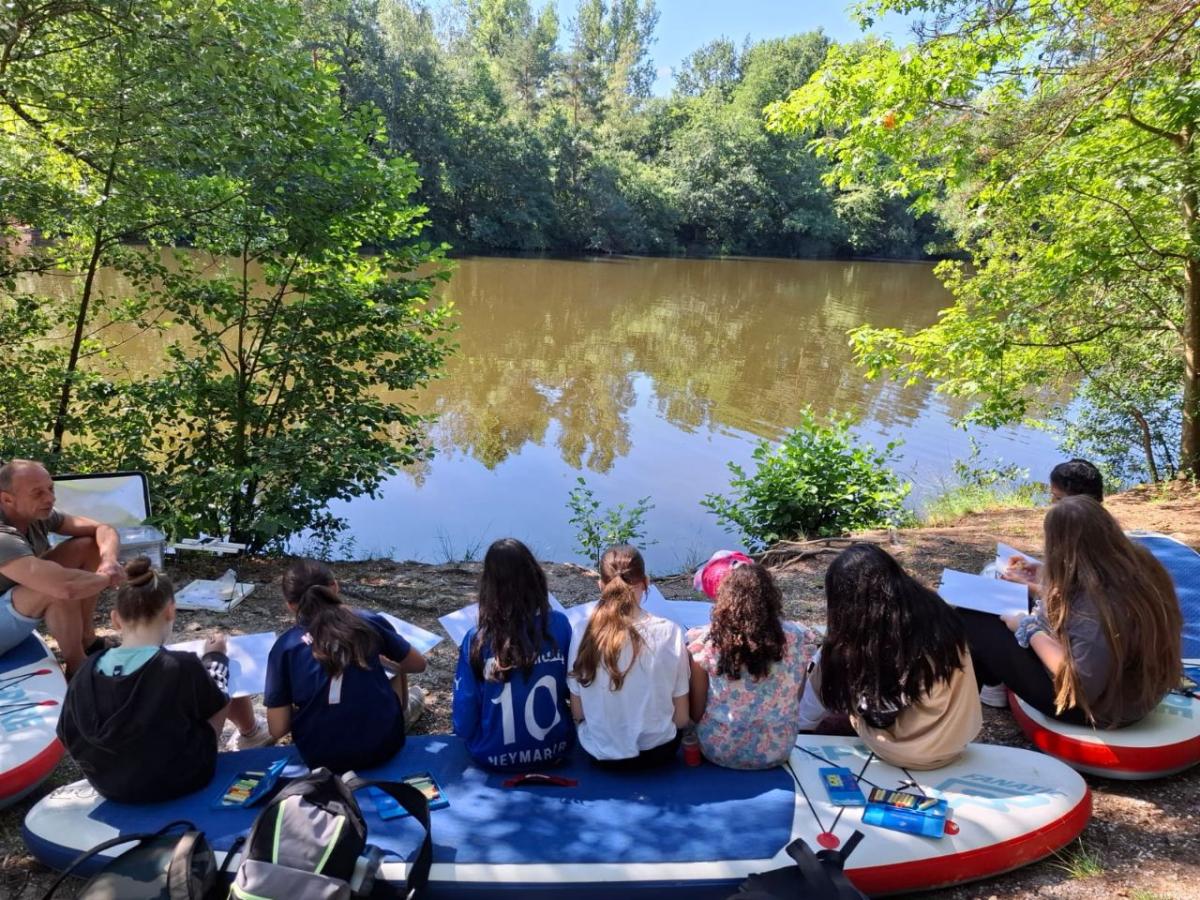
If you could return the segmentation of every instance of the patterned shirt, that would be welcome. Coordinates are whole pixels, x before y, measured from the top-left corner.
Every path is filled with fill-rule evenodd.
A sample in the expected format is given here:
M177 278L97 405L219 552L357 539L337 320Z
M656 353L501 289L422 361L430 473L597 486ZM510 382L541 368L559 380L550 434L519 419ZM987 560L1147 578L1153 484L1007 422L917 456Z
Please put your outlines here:
M780 765L788 759L795 741L801 691L807 667L820 647L822 639L818 633L802 625L784 621L783 625L786 641L784 657L774 664L766 677L756 680L744 672L736 680L717 673L718 653L710 638L710 626L688 632L689 650L694 660L709 676L707 706L696 729L702 752L709 761L728 768L759 769Z

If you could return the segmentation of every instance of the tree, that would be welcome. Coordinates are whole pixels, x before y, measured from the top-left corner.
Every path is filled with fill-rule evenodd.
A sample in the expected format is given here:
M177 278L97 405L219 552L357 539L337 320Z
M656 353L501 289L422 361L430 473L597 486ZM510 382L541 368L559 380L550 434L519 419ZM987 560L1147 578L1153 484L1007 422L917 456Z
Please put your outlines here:
M1200 100L1197 60L1200 56L1200 3L1193 0L1131 0L977 3L964 0L878 0L865 5L864 18L891 11L928 13L913 48L899 49L879 40L832 49L823 70L772 113L774 128L796 132L819 129L816 150L833 161L832 177L843 186L867 183L910 199L918 211L941 208L971 261L946 263L939 271L956 299L935 325L912 334L863 328L853 334L859 358L873 375L887 370L904 378L931 377L949 394L975 398L971 419L994 425L1055 409L1060 390L1083 379L1085 399L1101 408L1098 422L1116 414L1138 435L1147 475L1176 466L1156 449L1163 442L1150 421L1160 411L1162 372L1173 373L1179 428L1178 469L1200 475L1200 176L1194 150Z
M697 97L714 90L718 91L724 99L728 99L736 85L741 81L743 61L735 44L729 38L721 37L703 46L685 57L675 75L675 90L680 96Z
M303 24L291 3L266 0L236 9L224 3L86 2L14 5L1 33L0 158L22 163L0 176L0 209L51 240L42 250L0 244L0 337L21 362L4 373L0 457L16 453L44 458L56 469L139 468L151 475L158 517L173 531L231 533L257 550L307 528L334 532L340 524L324 510L328 501L373 490L385 474L422 454L420 421L395 398L433 375L445 352L446 311L427 302L440 255L419 240L423 211L408 201L416 180L411 163L374 156L385 135L376 112L348 105L327 50L303 47ZM167 370L157 375L125 371L121 342L146 331L161 331L167 344ZM19 273L49 261L64 275L65 292L29 288ZM212 271L197 272L160 248L180 240L210 254ZM121 273L124 287L104 292L97 277L103 267ZM415 278L413 270L432 263L430 274Z

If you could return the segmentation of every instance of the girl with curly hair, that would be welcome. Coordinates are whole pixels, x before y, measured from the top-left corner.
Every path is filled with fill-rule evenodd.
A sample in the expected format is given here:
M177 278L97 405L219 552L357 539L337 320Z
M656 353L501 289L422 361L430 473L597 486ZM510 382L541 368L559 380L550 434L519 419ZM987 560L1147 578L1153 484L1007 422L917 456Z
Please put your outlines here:
M574 743L574 730L568 707L566 655L570 646L571 626L564 613L550 609L548 588L544 572L529 549L517 539L503 539L492 543L485 556L479 586L478 625L469 630L461 644L453 700L453 731L464 740L471 755L479 764L498 770L527 770L560 763Z
M704 757L721 766L740 769L767 769L786 762L793 747L801 693L807 669L820 643L820 635L806 627L782 620L782 594L768 570L752 562L732 569L720 580L710 625L688 632L691 661L690 709Z
M588 621L574 632L569 659L571 703L581 745L599 767L614 769L643 769L667 764L675 759L682 735L679 729L688 725L689 659L680 626L644 611L640 603L649 585L642 554L633 546L623 545L609 548L602 557L600 569L601 599Z
M957 613L938 594L915 580L887 553L876 545L863 543L846 548L831 564L825 576L828 630L808 688L831 714L847 716L861 740L880 758L892 765L915 769L933 769L957 759L982 726L982 717L966 634Z

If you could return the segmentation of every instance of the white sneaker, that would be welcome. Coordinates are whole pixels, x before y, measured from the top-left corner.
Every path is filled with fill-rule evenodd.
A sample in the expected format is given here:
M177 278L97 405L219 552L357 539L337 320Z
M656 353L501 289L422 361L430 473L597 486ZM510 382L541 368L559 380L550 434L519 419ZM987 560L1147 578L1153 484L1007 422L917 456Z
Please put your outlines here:
M419 720L426 708L426 696L423 689L415 685L410 685L404 712L404 720L406 732L410 730L415 722Z
M271 745L275 743L275 739L271 736L265 719L260 716L255 716L255 728L249 734L243 734L234 727L234 733L228 743L228 750L235 751L249 749Z
M1008 693L1004 684L997 685L986 685L981 688L980 693L980 703L986 706L999 709L1008 708Z

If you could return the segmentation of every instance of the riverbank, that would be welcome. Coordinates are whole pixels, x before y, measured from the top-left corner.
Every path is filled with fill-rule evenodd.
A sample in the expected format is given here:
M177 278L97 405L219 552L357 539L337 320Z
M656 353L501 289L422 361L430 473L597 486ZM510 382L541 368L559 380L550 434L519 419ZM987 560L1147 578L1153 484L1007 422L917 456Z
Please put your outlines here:
M1127 898L1157 900L1200 897L1200 770L1161 781L1144 783L1088 778L1093 791L1094 816L1078 844L1054 858L997 879L927 895L952 900L981 897ZM440 634L437 617L474 601L480 563L435 565L381 560L332 563L343 592L360 606L387 610ZM1041 509L1020 509L973 514L947 526L901 530L887 548L925 583L936 584L942 567L976 570L993 557L997 539L1037 555L1041 550ZM281 630L289 625L278 584L287 560L255 558L238 562L239 580L256 582L256 592L228 616L181 612L176 630L180 640L220 627L234 633ZM1172 534L1193 546L1200 547L1200 489L1173 485L1160 489L1142 488L1109 499L1109 508L1127 529L1148 529ZM0 896L23 900L40 896L49 882L50 874L26 854L18 832L25 810L52 788L80 777L72 762L64 759L48 783L23 802L0 812ZM831 554L822 554L777 568L787 616L814 625L824 620L823 576ZM446 639L429 655L429 671L416 679L428 692L428 711L413 729L417 732L450 731L450 702L457 651ZM595 598L595 573L577 565L545 563L550 588L566 607ZM985 709L984 742L1029 747L1008 711ZM194 577L218 577L228 560L176 557L167 569L181 584ZM668 598L693 597L690 572L656 579ZM888 541L886 532L864 536ZM100 614L107 622L107 606L102 602Z

